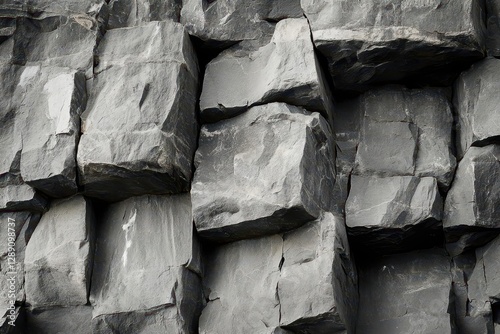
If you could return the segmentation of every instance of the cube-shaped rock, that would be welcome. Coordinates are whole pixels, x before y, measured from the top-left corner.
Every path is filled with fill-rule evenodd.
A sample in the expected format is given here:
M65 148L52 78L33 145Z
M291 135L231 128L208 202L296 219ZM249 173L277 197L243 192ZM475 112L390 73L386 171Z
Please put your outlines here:
M260 236L292 229L318 217L321 209L327 210L332 207L333 198L331 194L335 183L334 156L331 130L325 119L317 113L311 113L300 108L280 103L273 103L254 107L239 116L216 123L204 125L201 132L199 147L194 160L197 166L192 187L194 221L200 236L217 241L227 241Z
M489 58L473 65L471 69L461 75L458 79L455 85L455 93L454 104L458 116L457 139L457 149L458 157L461 158L465 155L470 146L483 146L495 142L500 143L500 107L499 109L500 97L498 93L500 87L500 83L498 79L500 75L500 59Z
M115 201L140 194L164 194L188 191L192 173L192 161L195 149L198 129L195 112L197 85L197 63L188 35L180 24L169 21L161 22L152 22L143 26L110 30L99 45L98 54L99 60L87 108L83 116L82 135L78 151L78 164L85 193L90 196Z
M436 180L430 177L421 178L412 176L390 177L382 178L352 175L351 180L351 188L346 204L346 223L353 238L360 247L377 249L387 251L399 250L401 247L410 249L416 245L422 246L431 241L431 238L421 238L422 235L431 235L442 229L442 200L439 193Z
M270 43L259 48L242 51L239 45L222 53L207 65L200 102L202 120L209 122L231 117L245 111L251 106L273 102L283 102L293 105L302 106L311 111L320 111L328 120L331 109L331 102L328 96L329 92L326 81L323 77L319 63L315 55L308 24L306 19L289 19L278 22Z
M443 2L439 0L363 0L355 2L343 0L301 0L302 7L311 25L313 40L318 48L327 58L335 86L342 89L353 90L363 89L374 83L408 80L415 82L449 83L457 67L466 68L468 64L483 57L484 49L482 38L482 9L479 1L471 0Z
M195 333L201 302L200 268L198 246L195 238L189 194L170 196L147 196L135 197L110 205L105 211L98 230L97 247L92 280L91 302L93 306L93 328L98 333L108 333L113 328L119 328L122 333L131 325L130 332L152 332ZM133 324L128 319L134 319Z
M436 248L370 259L362 264L358 264L359 272L359 286L360 302L356 333L384 334L419 333L452 333L449 310L450 306L450 292L452 285L452 280L450 270L450 260L444 250Z
M453 184L446 198L443 223L447 239L451 247L457 249L455 253L473 246L478 246L490 240L495 236L489 232L500 228L500 145L490 145L485 147L470 147L466 154L459 164Z
M94 221L92 208L89 201L80 195L67 199L53 201L50 208L42 217L27 246L25 259L26 283L26 302L34 308L41 308L51 306L62 306L83 305L87 304L94 249Z

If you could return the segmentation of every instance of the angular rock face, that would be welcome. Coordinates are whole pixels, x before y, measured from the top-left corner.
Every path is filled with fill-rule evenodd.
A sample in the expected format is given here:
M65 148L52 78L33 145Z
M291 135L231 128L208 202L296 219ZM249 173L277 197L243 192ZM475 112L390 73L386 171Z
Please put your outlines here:
M152 21L158 21L173 20L179 23L180 17L180 12L182 5L182 0L142 0L128 1L112 0L109 4L110 8L109 19L107 25L108 29L137 26Z
M331 139L331 131L326 121L318 113L310 113L300 108L278 103L254 107L243 114L228 120L203 126L195 159L197 167L192 186L194 220L201 237L216 241L228 241L271 234L297 227L319 216L320 209L329 210L332 206L333 199L331 195L335 180L334 154Z
M32 311L28 310L26 313L25 330L30 333L48 334L59 333L92 334L92 329L91 325L92 317L92 308L89 306L74 306L70 307L58 307L38 309Z
M450 78L454 71L453 65L463 66L463 63L470 63L483 57L483 45L481 37L482 24L481 20L482 14L479 1L469 0L459 2L434 0L385 1L373 0L363 0L357 3L341 0L301 0L301 5L311 25L314 43L327 58L335 86L343 90L359 90L375 83L408 80L435 83L446 81L446 75Z
M13 1L5 1L0 4L0 16L5 17L27 16L29 17L44 18L48 17L72 14L75 15L83 15L94 16L101 8L104 4L106 0L71 0L57 1L57 2L49 0L17 0Z
M458 116L457 137L457 149L458 157L461 158L465 155L470 146L483 146L495 142L500 143L500 111L498 107L500 99L497 93L500 88L500 84L497 79L500 75L500 59L489 58L481 62L474 64L471 69L461 75L455 85L455 96L454 103Z
M93 306L93 328L98 333L109 333L112 328L118 328L122 333L153 332L172 332L195 333L201 300L200 267L198 249L194 235L189 194L175 196L149 196L135 197L109 206L100 222L92 281L91 301Z
M277 21L284 18L298 18L304 16L300 4L300 0L277 0L273 1L261 0L252 1L251 3L240 0L225 0L217 1L195 0L183 1L183 5L181 13L181 22L188 29L189 33L208 43L212 46L225 45L243 40L256 40L273 33L273 21Z
M359 277L359 284L360 302L356 333L390 334L409 333L451 333L450 316L448 312L450 304L450 293L452 282L450 270L450 261L443 250L437 249L429 249L383 257L370 260L360 266Z
M354 237L357 244L364 248L376 248L380 250L411 249L417 244L426 244L419 237L423 234L439 233L442 226L441 222L442 216L442 200L438 190L436 179L429 177L420 178L410 176L381 178L352 175L351 180L351 189L346 204L346 221L350 234Z
M25 265L26 277L26 302L34 307L85 305L88 301L88 292L90 285L94 247L94 221L92 209L89 202L81 196L76 196L69 199L54 201L48 212L43 215L26 249Z
M457 169L456 177L446 199L445 204L443 224L449 245L449 251L456 254L469 247L483 244L495 236L490 230L500 230L500 145L491 145L484 147L470 147Z
M197 124L195 114L195 106L197 86L197 65L188 36L179 24L167 22L153 22L141 27L117 29L109 31L99 46L98 54L99 60L87 109L83 117L82 136L78 151L78 164L85 193L91 196L113 201L144 193L159 194L182 192L188 189L192 171L192 159L196 145ZM130 44L124 45L122 40L128 40ZM121 83L120 90L116 85L117 81Z
M244 240L218 247L208 257L206 276L204 281L208 302L200 318L200 333L276 333L280 326L293 332L337 333L353 330L357 306L357 278L356 269L351 261L343 220L327 213L317 220L283 236L275 235L256 239ZM297 297L297 291L304 291L302 295Z
M328 119L332 108L327 84L323 76L317 59L314 53L314 48L311 40L309 26L306 19L286 19L277 24L270 43L255 50L246 51L237 46L222 53L207 65L200 102L202 121L212 122L231 117L244 112L250 106L272 102L285 102L293 105L302 106L311 111L319 111Z
M500 2L497 0L486 0L486 10L487 18L486 16L487 38L487 45L488 55L496 57L500 56Z
M47 199L42 195L38 193L32 188L24 183L19 185L10 185L0 188L0 211L23 211L42 212L46 210L47 206Z

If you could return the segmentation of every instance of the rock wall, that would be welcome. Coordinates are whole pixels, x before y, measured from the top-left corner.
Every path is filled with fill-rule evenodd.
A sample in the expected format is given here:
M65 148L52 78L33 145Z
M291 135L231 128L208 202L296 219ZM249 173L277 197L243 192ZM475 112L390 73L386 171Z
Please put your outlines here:
M500 0L254 0L0 0L0 333L51 334L121 333L125 334L176 333L224 334L228 333L467 334L500 334L500 58Z

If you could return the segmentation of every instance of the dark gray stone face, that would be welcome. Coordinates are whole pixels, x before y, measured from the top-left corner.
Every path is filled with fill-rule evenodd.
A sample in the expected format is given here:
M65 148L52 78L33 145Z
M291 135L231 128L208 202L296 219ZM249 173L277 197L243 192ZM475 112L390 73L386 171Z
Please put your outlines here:
M481 33L483 28L482 17L483 13L479 1L471 0L461 1L423 0L390 1L372 0L364 0L356 2L344 0L302 0L301 5L311 25L313 39L320 52L327 57L330 71L336 86L343 90L355 90L364 89L375 83L392 82L408 80L412 82L418 81L432 84L448 82L453 78L453 64L471 63L483 57L484 49Z
M330 128L325 120L317 113L310 113L300 108L280 103L275 103L254 107L235 118L202 126L199 147L195 157L196 171L192 186L194 220L200 236L215 241L229 241L275 233L295 228L319 216L320 210L328 210L333 207L332 189L335 183L334 156Z
M180 16L180 11L182 7L182 0L139 0L129 1L111 0L109 3L109 17L107 27L109 29L138 26L151 21L162 21L171 20L179 22Z
M68 333L89 334L93 333L91 325L92 317L92 308L89 306L73 306L71 307L58 307L46 308L33 311L29 310L26 311L25 330L30 333L50 334L55 333Z
M392 334L409 333L451 333L451 321L449 312L452 281L450 270L450 260L444 251L436 248L399 254L366 261L359 266L359 284L360 302L356 333Z
M195 112L198 67L189 38L179 24L167 21L150 23L139 27L110 30L100 44L97 52L99 64L95 69L95 77L87 108L83 117L82 136L78 149L78 165L85 194L109 201L114 201L141 194L164 194L188 191L192 172L192 161L196 145L197 122ZM129 44L122 44L125 39Z

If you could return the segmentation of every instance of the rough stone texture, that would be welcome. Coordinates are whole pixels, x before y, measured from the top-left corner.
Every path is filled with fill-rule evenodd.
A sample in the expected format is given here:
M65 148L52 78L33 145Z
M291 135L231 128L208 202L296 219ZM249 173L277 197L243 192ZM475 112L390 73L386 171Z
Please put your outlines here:
M498 106L500 102L500 98L498 94L500 87L498 79L500 75L500 60L492 58L487 58L486 60L474 64L471 69L463 73L458 79L455 85L455 97L454 102L456 111L458 115L457 134L457 152L459 159L464 156L470 146L483 146L495 142L500 143L500 110Z
M180 12L182 5L182 0L135 0L131 1L111 0L109 4L110 8L109 18L107 26L108 29L137 26L152 21L158 21L171 20L179 22L180 18Z
M363 0L356 2L341 0L301 0L302 7L311 25L313 40L318 49L327 57L331 74L336 87L343 90L354 90L363 89L372 84L383 82L391 82L408 80L413 82L438 83L447 82L456 72L456 67L463 68L465 64L470 63L481 58L484 53L481 35L483 24L481 20L483 14L479 1L471 0L460 1L418 0L395 1Z
M494 56L496 57L500 56L500 2L497 0L486 0L486 10L487 18L486 16L487 38L487 47L488 55Z
M257 49L242 50L239 45L222 53L207 65L200 102L202 120L206 122L212 122L231 117L246 111L251 106L272 102L284 102L294 105L302 106L311 111L320 111L328 120L332 109L328 86L323 75L318 61L315 55L308 24L306 19L288 19L278 22L270 43Z
M42 212L46 210L47 206L47 199L42 195L38 193L32 188L24 183L19 185L9 185L0 189L0 211L27 211Z
M275 233L297 227L319 216L320 209L329 210L332 206L332 191L334 184L334 155L330 129L326 121L317 113L310 113L300 108L279 103L253 107L239 116L220 122L203 126L195 159L196 170L192 186L194 220L200 236L211 240L227 241L260 236Z
M200 267L197 242L193 235L194 231L192 220L190 196L185 194L173 196L147 196L135 197L110 205L106 210L100 222L92 281L91 302L93 306L93 328L96 333L109 333L114 327L122 333L151 333L155 332L184 333L195 333L201 300Z
M26 318L25 329L26 333L49 334L66 334L70 333L79 334L92 334L92 329L91 325L92 317L92 308L89 306L73 306L71 307L60 307L46 308L26 311Z
M197 85L197 63L189 38L180 25L169 21L150 23L140 27L110 30L99 45L98 54L99 64L96 68L94 81L87 108L83 116L82 135L78 150L78 164L85 193L91 196L113 201L136 195L174 193L188 190L192 172L192 158L196 147L197 127L195 108Z
M445 203L443 224L447 238L449 251L456 254L472 246L478 246L492 239L496 235L490 230L500 230L500 145L490 145L485 147L471 147L459 164L454 182L447 196Z
M208 302L200 318L200 333L275 333L279 326L292 332L342 333L353 330L357 307L357 275L355 267L351 259L343 220L328 213L317 220L283 236L276 235L255 239L239 241L218 247L208 255L206 265L206 276L204 281ZM304 291L299 298L297 291Z
M273 21L277 21L285 18L299 18L304 15L300 6L300 0L276 0L272 1L262 0L258 0L250 2L241 0L220 0L216 1L196 0L187 0L183 2L181 14L181 23L183 23L191 34L206 42L211 46L229 45L229 44L243 40L257 40L272 33L274 26Z
M376 248L380 250L393 250L413 248L415 243L425 244L421 237L439 231L441 227L442 211L442 200L438 190L436 179L429 177L420 178L409 176L381 178L352 175L351 180L351 188L346 204L346 224L353 239L364 248Z
M53 202L48 212L43 215L26 249L25 265L26 277L26 302L35 308L51 306L61 306L84 305L88 303L88 292L90 285L94 247L94 221L93 212L89 202L83 196L76 196L68 199L58 200Z
M105 0L61 0L57 1L47 0L15 0L13 1L2 1L0 4L0 17L8 17L26 16L41 19L54 16L67 16L71 15L78 16L95 16L100 11L102 6L105 4Z
M451 333L449 308L452 279L450 271L450 260L444 251L437 248L394 255L370 260L359 266L359 283L360 303L356 333L384 334L417 333Z

